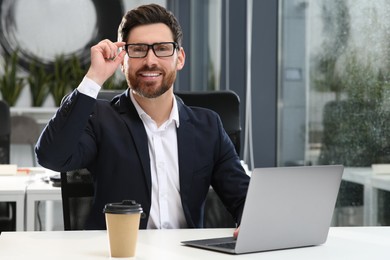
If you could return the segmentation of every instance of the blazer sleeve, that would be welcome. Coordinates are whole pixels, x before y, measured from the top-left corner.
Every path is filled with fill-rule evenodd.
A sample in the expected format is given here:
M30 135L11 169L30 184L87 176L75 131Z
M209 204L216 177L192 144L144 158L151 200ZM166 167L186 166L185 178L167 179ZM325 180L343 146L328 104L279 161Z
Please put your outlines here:
M190 227L202 227L203 209L205 199L211 185L227 209L239 224L246 196L249 178L242 166L233 144L223 127L219 115L208 109L196 107L187 107L183 104L179 103L180 125L178 129L179 157L179 166L181 181L181 194L184 211L187 217L187 221Z
M246 173L237 154L233 144L225 131L218 116L218 123L217 123L219 131L220 145L217 151L218 157L216 157L211 185L222 201L229 212L234 216L236 223L240 224L243 209L249 184L249 177Z
M76 89L64 100L54 116L45 127L39 138L35 148L38 163L42 166L57 171L66 171L81 168L82 165L86 165L87 161L92 159L96 152L96 146L94 140L93 131L88 131L88 121L94 109L96 101L95 99L80 93Z

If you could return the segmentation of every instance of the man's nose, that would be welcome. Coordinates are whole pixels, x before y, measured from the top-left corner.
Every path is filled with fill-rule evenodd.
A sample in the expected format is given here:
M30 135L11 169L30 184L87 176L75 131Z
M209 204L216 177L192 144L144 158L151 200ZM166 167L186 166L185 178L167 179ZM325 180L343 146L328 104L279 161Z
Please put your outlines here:
M147 64L154 63L156 62L158 58L155 54L152 48L149 48L145 57L144 58Z

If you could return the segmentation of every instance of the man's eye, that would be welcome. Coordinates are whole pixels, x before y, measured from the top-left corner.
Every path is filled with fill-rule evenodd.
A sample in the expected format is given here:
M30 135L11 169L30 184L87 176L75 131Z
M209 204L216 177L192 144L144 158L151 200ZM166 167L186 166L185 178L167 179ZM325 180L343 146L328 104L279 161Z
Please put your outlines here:
M166 46L157 46L156 49L158 51L166 51L170 49Z
M132 51L137 52L144 52L145 50L145 48L141 47L136 47L132 48Z

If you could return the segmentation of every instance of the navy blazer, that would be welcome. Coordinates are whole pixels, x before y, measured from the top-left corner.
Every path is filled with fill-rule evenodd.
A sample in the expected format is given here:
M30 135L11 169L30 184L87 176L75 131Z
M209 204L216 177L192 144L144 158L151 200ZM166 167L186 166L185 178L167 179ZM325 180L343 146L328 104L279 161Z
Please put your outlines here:
M143 123L130 99L128 91L116 97L111 101L97 100L81 93L76 89L66 98L54 117L48 123L41 135L35 148L38 161L41 166L60 172L83 168L87 168L93 175L95 186L95 197L89 218L86 225L86 229L106 229L103 211L105 203L119 202L126 199L135 200L142 205L146 217L141 219L140 228L146 228L151 205L151 175L147 136ZM219 196L226 207L239 224L249 182L249 178L241 165L240 160L229 137L224 130L219 117L216 113L207 109L187 106L177 97L180 122L180 126L177 130L179 165L180 193L183 210L189 228L203 228L204 205L207 193L211 185Z

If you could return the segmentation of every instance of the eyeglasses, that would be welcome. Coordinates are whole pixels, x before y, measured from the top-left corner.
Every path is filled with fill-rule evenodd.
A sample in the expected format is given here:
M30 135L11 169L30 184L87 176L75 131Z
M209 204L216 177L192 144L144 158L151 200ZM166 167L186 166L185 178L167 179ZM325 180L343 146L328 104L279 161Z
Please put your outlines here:
M126 44L124 47L127 53L130 58L142 58L146 57L149 51L149 49L152 49L155 56L160 57L168 57L173 55L176 48L177 50L178 46L179 45L175 42L161 42L159 43L155 43L150 45L148 44Z

